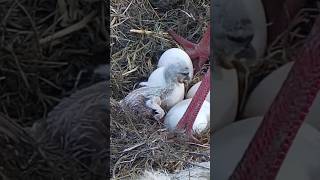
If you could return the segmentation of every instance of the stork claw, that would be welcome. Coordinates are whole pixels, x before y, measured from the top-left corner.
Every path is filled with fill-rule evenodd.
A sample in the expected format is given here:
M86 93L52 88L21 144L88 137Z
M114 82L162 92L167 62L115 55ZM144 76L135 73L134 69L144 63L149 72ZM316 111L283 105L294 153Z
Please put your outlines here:
M195 67L195 71L197 72L202 69L201 68L207 61L209 57L210 53L210 27L209 25L204 35L198 44L193 43L179 35L174 32L175 31L169 30L168 32L177 43L181 45L186 52L190 57L192 60L193 64Z
M178 138L176 139L183 139L181 140L187 142L192 143L201 144L201 141L196 138L193 134L193 132L187 129L183 129L177 128L173 134L175 134L174 136Z
M201 143L200 140L199 140L191 133L189 133L191 134L187 133L188 138L191 142L199 144Z

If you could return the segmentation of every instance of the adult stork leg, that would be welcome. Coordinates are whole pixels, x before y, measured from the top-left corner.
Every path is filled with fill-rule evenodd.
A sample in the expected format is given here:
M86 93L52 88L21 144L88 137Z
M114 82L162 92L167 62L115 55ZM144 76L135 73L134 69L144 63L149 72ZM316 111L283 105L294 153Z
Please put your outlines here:
M196 72L200 70L203 64L205 64L208 60L208 58L210 54L210 26L208 26L206 31L202 38L198 44L193 43L180 36L173 31L171 30L168 31L175 41L179 43L190 57L193 63Z
M295 62L287 78L274 101L266 114L255 135L249 145L242 158L229 179L232 180L249 180L253 179L266 180L275 179L283 161L299 129L304 121L307 114L320 88L320 31L320 15L316 21L310 35L302 49L300 56L295 59Z
M187 135L191 138L191 140L197 141L192 134L192 129L194 122L207 95L210 90L210 67L202 81L190 104L187 109L182 118L177 125L177 129L181 129L185 130ZM208 60L210 52L210 25L206 31L203 37L197 45L189 41L178 35L174 31L169 31L170 35L183 47L192 60L195 67L195 71L199 71L204 63Z

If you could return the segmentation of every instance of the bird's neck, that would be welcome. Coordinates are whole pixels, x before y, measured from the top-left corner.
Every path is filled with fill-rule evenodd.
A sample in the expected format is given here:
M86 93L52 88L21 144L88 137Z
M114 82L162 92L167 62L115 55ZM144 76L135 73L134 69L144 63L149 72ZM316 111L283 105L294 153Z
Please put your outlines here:
M172 87L177 85L178 83L176 76L167 69L166 69L164 74L166 83L168 86L172 86Z

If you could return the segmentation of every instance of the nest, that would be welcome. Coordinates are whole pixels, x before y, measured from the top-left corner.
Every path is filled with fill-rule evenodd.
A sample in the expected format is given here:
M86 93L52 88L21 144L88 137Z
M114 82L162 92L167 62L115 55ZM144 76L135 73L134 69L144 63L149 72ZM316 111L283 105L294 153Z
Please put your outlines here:
M173 29L179 34L194 42L197 42L210 21L209 14L210 1L172 1L169 7L156 1L139 0L125 1L112 0L111 3L111 43L111 81L112 99L115 101L122 99L126 94L136 88L138 83L147 79L150 74L156 67L157 61L162 53L167 49L178 46L166 32L169 29ZM114 178L125 178L132 177L142 172L147 169L156 169L162 171L172 172L184 168L189 165L195 165L195 162L207 161L211 157L206 155L210 148L198 145L191 145L184 142L170 140L170 134L165 130L163 125L151 119L135 118L117 108L115 103L111 110L111 172ZM315 18L319 13L315 3L310 3L297 14L287 31L283 32L268 48L265 57L258 63L249 68L248 91L241 99L243 105L247 99L246 97L256 86L260 81L274 70L291 60L296 56L297 50L301 47L311 28ZM201 138L204 142L208 144L210 134L209 132ZM197 74L195 78L194 82L198 81L201 75Z
M304 8L300 10L289 25L289 26L282 34L278 35L276 39L269 45L265 53L265 56L260 60L253 66L249 67L246 91L241 98L240 107L238 114L238 119L242 119L241 114L248 97L248 96L261 81L267 76L275 70L287 63L294 60L297 55L298 57L299 52L312 28L314 22L320 12L320 7L314 2L308 2Z
M3 179L19 179L34 180L51 179L55 180L64 179L100 179L104 178L104 173L101 172L106 170L88 168L85 164L81 163L78 159L67 155L55 144L46 144L44 145L40 144L24 130L21 126L14 122L14 120L0 113L0 142L4 145L0 147L1 152L0 155L1 159L0 163L1 169L0 174ZM96 173L100 170L100 174Z
M194 42L199 41L207 26L209 21L209 0L198 1L194 0L182 2L180 1L171 1L169 6L154 1L142 0L134 0L128 1L112 0L110 12L111 19L111 37L110 41L111 51L111 80L112 100L117 101L123 98L131 91L136 88L137 84L146 80L151 73L156 67L157 62L161 54L167 49L179 46L175 42L166 32L168 29L172 29L183 36ZM125 112L121 112L115 103L111 107L111 175L116 179L133 177L143 172L148 169L153 169L162 171L173 172L195 164L196 162L209 161L209 132L202 137L202 141L205 145L188 144L175 138L171 138L172 135L165 129L163 124L159 123L153 119L137 118ZM196 75L195 81L200 79L201 73Z
M0 143L4 145L0 152L1 179L63 179L94 179L95 175L75 158L68 157L60 148L40 146L26 130L39 120L43 121L51 110L65 97L80 89L96 82L93 71L94 67L99 64L106 63L106 49L105 42L108 36L106 26L107 22L105 1L61 0L56 1L46 0L21 0L17 1L3 0L0 4L0 17L1 21L0 30L1 36L0 47ZM84 148L78 145L78 149Z
M273 71L283 65L293 60L295 56L297 56L301 47L305 42L305 40L310 32L316 17L320 14L320 7L317 7L316 2L310 2L302 9L301 9L293 19L288 28L281 34L271 43L266 51L266 55L254 66L250 68L250 85L249 89L251 90L265 77Z
M1 36L0 51L0 111L12 118L19 120L19 124L25 127L30 126L38 119L45 118L47 114L62 98L71 94L77 89L92 84L90 76L85 74L90 74L90 68L102 63L106 63L106 51L105 42L107 38L106 28L107 20L105 16L105 6L104 2L79 0L72 1L68 0L55 1L45 0L35 0L7 1L5 0L0 2L0 16L2 20L0 27Z
M111 3L110 15L111 19L111 37L110 41L111 51L111 83L112 97L118 100L124 97L130 91L135 88L136 84L146 79L155 68L157 62L161 54L167 49L179 46L165 33L169 29L173 29L178 33L187 38L195 42L199 40L205 29L209 20L209 1L186 1L185 4L173 6L172 9L165 12L160 12L155 8L146 0L120 1L113 0ZM139 33L130 32L132 30Z
M111 62L111 80L112 100L120 100L140 82L146 79L154 69L160 54L168 48L179 46L165 33L168 29L173 29L179 34L194 42L198 41L206 28L209 21L209 0L190 0L171 1L170 6L163 6L152 0L112 0L110 8L110 27L111 35L110 43L111 57L106 59L106 49L105 42L108 36L105 2L93 0L61 0L57 1L41 0L22 0L18 1L2 0L0 4L1 30L0 54L0 143L6 146L1 147L0 156L1 169L0 174L3 179L62 179L58 176L68 179L90 179L90 177L84 178L89 171L73 159L66 158L62 152L53 148L42 150L23 128L31 126L36 120L46 118L49 111L60 102L62 98L71 94L76 90L94 83L94 78L90 76L90 69L98 64ZM201 140L204 145L182 143L179 138L171 138L171 134L165 130L163 125L149 119L137 119L118 109L115 102L111 107L111 172L115 178L129 177L140 173L146 169L154 169L172 172L200 162L209 160L209 132L203 136ZM265 76L288 60L301 45L311 26L318 9L303 9L289 30L282 35L282 39L277 41L269 50L265 61L251 69L252 87ZM202 75L198 74L196 79Z
M152 119L143 119L134 117L126 112L122 112L118 106L112 106L111 115L111 142L110 146L111 158L111 171L113 178L118 179L133 177L147 170L158 170L172 173L185 168L191 165L196 165L197 162L209 161L210 157L208 141L209 141L209 132L201 137L202 144L186 143L184 136L174 136L165 129L163 125Z

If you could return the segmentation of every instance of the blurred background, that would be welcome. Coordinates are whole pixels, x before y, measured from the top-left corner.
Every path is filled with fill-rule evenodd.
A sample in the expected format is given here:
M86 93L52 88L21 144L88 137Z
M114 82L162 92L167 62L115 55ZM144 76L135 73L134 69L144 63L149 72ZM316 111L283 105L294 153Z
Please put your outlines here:
M72 123L84 121L82 117L88 116L86 123L92 122L92 113L88 115L88 110L93 111L87 106L91 100L85 97L99 90L103 98L92 104L100 113L95 113L106 121L107 86L105 82L102 90L92 85L109 78L108 66L109 62L107 41L109 36L108 2L100 0L21 0L14 1L8 0L0 0L0 117L1 121L0 130L0 171L1 179L100 179L105 177L107 164L105 159L106 153L100 155L102 164L97 161L95 167L91 163L89 153L85 152L94 149L96 154L101 149L107 150L105 140L100 141L100 145L93 145L89 135L84 133L82 128ZM102 131L95 129L94 136L100 136ZM59 140L53 138L55 132L59 132ZM73 99L68 99L69 95L74 95ZM74 126L78 129L73 131Z

